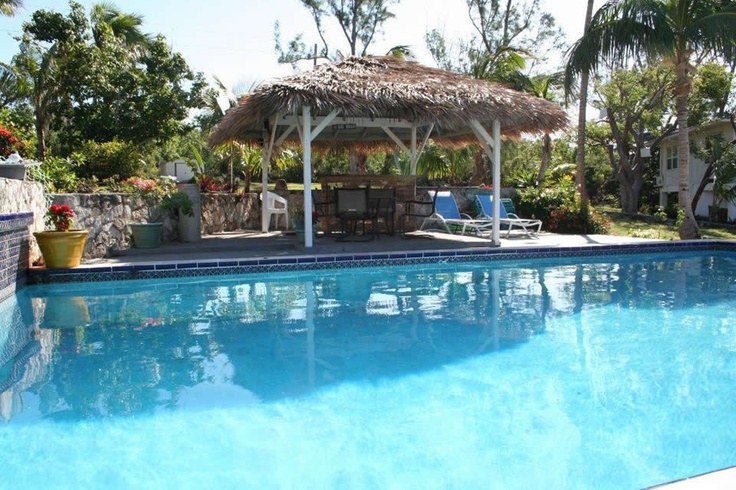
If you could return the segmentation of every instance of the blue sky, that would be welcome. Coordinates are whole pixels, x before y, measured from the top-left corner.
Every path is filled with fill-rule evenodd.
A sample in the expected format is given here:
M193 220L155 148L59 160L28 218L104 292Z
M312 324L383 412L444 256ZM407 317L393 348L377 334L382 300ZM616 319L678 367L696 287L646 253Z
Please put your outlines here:
M317 38L311 18L298 0L210 0L206 2L190 0L119 0L111 2L125 11L144 15L143 31L163 34L176 51L180 52L194 70L203 72L209 79L215 74L230 88L247 89L250 85L293 72L291 66L277 64L273 44L273 26L277 19L281 24L282 40L287 40L302 31L307 41L314 42ZM423 39L425 31L436 27L444 29L448 38L453 39L470 32L465 0L403 0L391 10L397 15L385 27L385 33L374 42L372 52L381 54L394 45L407 44L413 48L420 62L432 66L433 62L426 49ZM0 61L8 62L17 51L17 42L13 38L21 33L22 22L28 20L32 12L42 8L68 14L68 0L24 0L24 9L14 18L0 17ZM544 9L554 15L567 33L571 41L580 36L587 0L543 0ZM100 1L78 0L87 9ZM335 45L345 45L341 38L335 37ZM595 9L603 4L603 0L596 0Z

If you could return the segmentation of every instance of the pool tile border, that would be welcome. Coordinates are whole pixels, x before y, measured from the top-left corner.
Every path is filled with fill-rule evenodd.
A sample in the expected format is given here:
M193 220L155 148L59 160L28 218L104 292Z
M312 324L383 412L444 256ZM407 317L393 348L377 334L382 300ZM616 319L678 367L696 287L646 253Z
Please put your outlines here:
M259 259L211 259L199 261L149 263L107 266L86 266L74 269L52 270L32 267L28 272L28 284L45 284L71 282L90 282L141 279L174 278L192 276L210 276L238 274L366 267L381 265L406 265L439 263L444 262L495 261L545 258L583 257L625 254L645 254L690 251L736 251L736 242L715 240L696 240L690 241L655 242L561 247L503 248L493 248L450 250L412 251L324 255L294 255L283 257L266 257Z

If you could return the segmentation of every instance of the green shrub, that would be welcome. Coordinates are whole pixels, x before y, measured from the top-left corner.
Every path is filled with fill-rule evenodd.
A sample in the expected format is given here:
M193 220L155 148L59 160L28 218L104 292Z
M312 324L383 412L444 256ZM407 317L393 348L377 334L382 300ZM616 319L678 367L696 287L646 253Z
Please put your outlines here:
M610 229L610 221L604 216L597 212L591 207L585 207L578 205L564 205L556 209L550 211L549 220L547 230L554 233L569 234L607 234Z
M610 228L610 222L602 215L589 206L584 208L579 199L574 180L569 176L565 176L551 186L540 189L536 188L530 188L519 191L515 199L515 205L519 214L523 217L532 217L542 220L544 229L554 233L573 234L607 234Z
M518 214L523 217L532 217L542 220L544 226L547 230L550 218L550 211L561 208L566 205L574 207L577 199L576 189L574 181L571 177L565 176L552 186L541 188L532 187L519 191L514 199L514 203Z
M77 192L81 180L77 177L76 170L79 166L79 162L71 158L64 158L47 156L40 166L33 166L28 169L30 178L35 181L41 182L48 193L70 193Z
M114 178L120 180L145 175L145 164L137 150L136 146L131 143L115 141L102 143L88 141L82 147L77 157L83 162L76 172L80 178L90 178L95 177L100 180Z

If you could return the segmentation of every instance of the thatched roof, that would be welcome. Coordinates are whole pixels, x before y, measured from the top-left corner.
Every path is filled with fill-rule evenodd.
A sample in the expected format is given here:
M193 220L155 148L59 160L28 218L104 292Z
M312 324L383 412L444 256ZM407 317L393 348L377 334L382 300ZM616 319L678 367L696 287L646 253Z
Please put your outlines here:
M301 106L310 105L312 117L325 116L335 109L341 110L339 116L314 141L321 146L334 144L383 145L391 140L380 127L353 127L340 123L348 118L364 118L368 120L391 118L422 125L434 124L432 139L436 142L456 143L474 136L468 124L473 118L489 129L495 119L500 120L503 135L517 136L522 133L551 132L565 127L568 122L566 114L560 106L531 95L497 84L387 56L383 57L350 57L338 62L320 65L309 71L277 79L262 85L240 98L237 105L229 110L210 136L209 143L213 146L229 141L258 142L262 140L265 121L277 115L282 118L301 114ZM410 129L398 128L393 132L403 141L409 141ZM298 141L298 132L294 130L287 140Z

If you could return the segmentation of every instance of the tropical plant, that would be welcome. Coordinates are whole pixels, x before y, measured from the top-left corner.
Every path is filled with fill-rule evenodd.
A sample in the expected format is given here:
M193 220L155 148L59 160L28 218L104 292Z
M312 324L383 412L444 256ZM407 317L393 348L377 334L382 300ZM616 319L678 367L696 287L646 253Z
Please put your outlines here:
M54 154L68 156L85 141L107 142L116 139L142 145L183 133L189 128L187 121L190 110L202 106L201 94L206 85L203 75L193 73L180 54L173 52L162 35L151 39L139 33L140 17L130 14L122 14L108 4L95 5L88 21L83 7L72 0L69 14L65 16L57 12L44 10L34 11L31 21L24 23L20 51L13 59L14 72L23 80L34 113L37 136L37 158L45 158L48 132L54 131Z
M13 67L4 63L0 63L0 108L8 107L23 99L25 97L24 88Z
M111 33L114 37L122 41L127 46L139 50L144 50L151 41L152 37L141 30L143 22L143 16L132 13L125 13L109 2L103 1L103 2L92 5L90 15L93 37L96 45L101 48L104 44L104 37L107 33Z
M31 166L28 171L31 180L41 183L47 193L68 193L77 192L80 180L75 171L80 162L72 158L64 158L49 156L44 160L40 166Z
M0 15L6 16L11 17L9 16L14 16L17 11L22 5L22 0L0 0Z
M578 126L576 146L577 147L576 160L576 183L581 200L584 206L588 206L589 198L585 180L585 152L586 148L585 141L586 111L587 111L588 95L589 71L584 69L580 74L579 100L578 117ZM587 33L591 23L594 0L588 0L584 22L584 33Z
M174 213L179 212L184 215L190 217L194 216L193 203L186 191L178 190L164 196L161 203L161 209Z
M692 76L694 65L708 56L734 61L736 57L736 4L731 0L611 0L599 9L593 17L589 27L568 53L566 61L566 90L569 94L576 80L586 74L595 72L604 60L620 64L637 60L654 60L662 59L674 69L676 79L673 92L675 98L678 124L679 191L678 196L678 206L684 210L685 217L678 231L681 238L694 238L699 236L698 227L690 205L689 162L688 100L692 90Z

